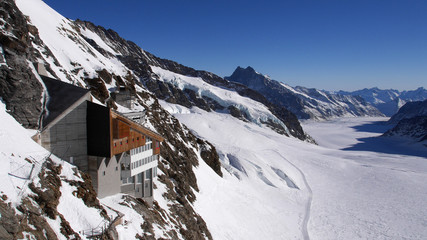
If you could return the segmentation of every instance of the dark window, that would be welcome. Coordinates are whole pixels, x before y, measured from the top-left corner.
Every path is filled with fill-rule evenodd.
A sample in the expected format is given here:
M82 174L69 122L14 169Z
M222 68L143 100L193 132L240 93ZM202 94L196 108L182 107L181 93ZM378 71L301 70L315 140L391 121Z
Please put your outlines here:
M105 171L103 171L103 175L105 176Z

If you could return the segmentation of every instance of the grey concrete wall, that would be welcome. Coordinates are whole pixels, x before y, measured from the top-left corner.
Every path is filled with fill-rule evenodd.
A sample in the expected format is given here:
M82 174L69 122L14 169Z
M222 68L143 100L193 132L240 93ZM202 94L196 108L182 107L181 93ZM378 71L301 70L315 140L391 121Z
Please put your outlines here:
M41 133L41 145L54 154L66 161L70 162L71 157L73 160L73 164L77 166L80 170L87 171L88 169L87 154L87 144L86 121L86 101L83 101L82 103L66 115L60 119L57 123L46 129Z
M120 171L121 173L120 166L120 159L116 159L116 155L109 159L107 158L97 158L102 159L99 163L97 174L97 189L98 197L101 198L119 193L121 192L121 176Z

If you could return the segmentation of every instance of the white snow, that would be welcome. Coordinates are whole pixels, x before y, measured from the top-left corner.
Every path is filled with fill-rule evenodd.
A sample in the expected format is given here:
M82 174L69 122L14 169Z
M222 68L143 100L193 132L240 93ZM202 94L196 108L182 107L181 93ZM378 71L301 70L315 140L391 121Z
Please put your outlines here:
M39 46L33 46L41 52L44 59L50 66L58 77L63 81L68 82L70 76L74 82L80 82L84 87L85 83L81 79L85 77L93 77L97 76L96 71L104 68L113 73L120 76L125 76L128 72L127 68L114 57L112 58L105 57L89 44L77 31L77 27L74 23L62 16L43 2L42 0L16 0L16 4L23 13L29 17L32 24L38 27L40 37L45 45L50 49L60 65L58 67L54 62L53 58L43 54L43 49ZM112 54L117 54L106 43L101 40L99 36L87 29L78 28L82 35L91 38L101 47ZM72 73L76 71L79 73Z
M200 190L194 208L206 221L214 239L420 239L426 239L427 193L426 181L427 177L427 166L426 155L393 154L384 151L385 145L378 145L378 152L364 149L363 141L380 135L384 127L377 122L385 119L359 118L345 118L322 122L306 122L303 127L321 144L318 146L282 136L270 130L251 123L244 123L226 114L207 112L197 108L188 109L161 101L163 106L198 135L214 144L221 157L223 167L224 177L220 179L201 159L199 167L195 170ZM286 174L299 189L290 187L278 170Z
M0 169L0 193L7 196L7 202L11 203L14 208L21 203L21 199L29 194L33 194L27 185L32 182L39 187L37 176L41 169L43 163L48 155L55 163L63 165L60 178L69 180L82 181L82 179L76 176L72 170L73 166L52 155L46 150L30 138L34 131L28 131L18 124L14 118L8 114L3 103L0 103L0 161L2 166ZM96 227L103 220L98 209L87 207L82 200L74 196L73 192L76 188L62 180L61 195L57 209L66 219L74 230L78 231ZM53 228L57 235L61 239L66 239L60 232L60 225L59 217L55 220L50 219L46 215L45 219L53 226L58 226L57 228Z
M270 112L266 106L261 103L240 95L234 91L228 90L208 84L202 78L186 76L163 69L159 67L151 66L152 71L159 76L160 80L172 84L181 90L188 89L195 91L198 96L208 97L218 102L222 106L226 108L230 106L233 106L237 108L241 111L247 114L250 119L249 120L259 125L270 120L281 125L286 129L288 128L276 117Z

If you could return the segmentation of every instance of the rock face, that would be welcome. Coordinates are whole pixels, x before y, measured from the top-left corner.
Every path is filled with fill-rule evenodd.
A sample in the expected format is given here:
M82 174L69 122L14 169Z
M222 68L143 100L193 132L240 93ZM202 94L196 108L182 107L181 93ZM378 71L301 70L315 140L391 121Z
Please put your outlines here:
M427 116L414 116L416 117L406 118L401 120L397 123L395 127L387 131L384 135L385 136L398 136L410 138L416 141L421 142L427 141Z
M17 8L13 0L5 0L0 2L0 53L2 53L0 57L0 96L5 103L11 115L15 117L24 127L36 128L38 125L38 121L42 106L42 86L33 73L31 69L31 62L35 62L37 58L37 51L32 47L32 42L40 42L36 28L28 24L23 14Z
M427 116L427 100L423 100L425 101L421 101L409 102L402 106L397 113L392 116L388 122L390 124L396 124L400 121L404 119L412 118L418 116Z
M400 91L392 89L388 89L384 90L376 88L364 89L351 92L341 91L337 92L340 94L345 95L359 96L361 97L374 106L378 108L381 112L387 116L391 116L397 112L406 102L417 101L422 101L427 99L427 90L421 87L417 89L409 91Z
M257 72L251 67L243 68L237 67L233 74L225 79L243 84L252 89L259 92L266 98L274 104L286 108L293 113L300 119L325 119L333 117L350 116L381 116L382 114L376 109L359 97L347 96L329 93L320 90L301 87L297 87L293 88L280 82L273 80L268 77Z
M422 101L409 102L402 106L396 114L392 116L388 122L390 124L394 124L395 126L384 134L384 136L398 136L410 138L416 141L422 142L427 140L427 100Z

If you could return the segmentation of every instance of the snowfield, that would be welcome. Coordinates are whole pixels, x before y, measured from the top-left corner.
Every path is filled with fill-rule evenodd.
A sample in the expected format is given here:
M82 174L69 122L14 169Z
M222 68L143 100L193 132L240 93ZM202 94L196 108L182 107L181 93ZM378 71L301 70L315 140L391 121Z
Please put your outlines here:
M188 109L184 107L162 102L163 107L169 111L198 135L214 144L220 154L222 163L226 170L223 179L214 174L211 169L202 162L195 170L200 188L195 205L196 210L206 221L214 239L427 239L427 233L427 156L425 151L419 151L413 156L407 154L413 151L407 146L400 146L398 154L384 151L387 146L393 148L392 141L381 138L378 145L379 152L374 152L372 146L365 151L361 143L367 139L376 139L387 127L379 123L386 118L348 118L336 119L331 122L304 122L305 130L319 142L318 146L282 136L270 130L251 123L245 123L225 114L204 111L197 108Z

